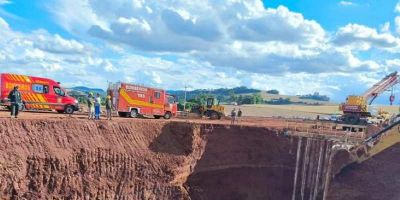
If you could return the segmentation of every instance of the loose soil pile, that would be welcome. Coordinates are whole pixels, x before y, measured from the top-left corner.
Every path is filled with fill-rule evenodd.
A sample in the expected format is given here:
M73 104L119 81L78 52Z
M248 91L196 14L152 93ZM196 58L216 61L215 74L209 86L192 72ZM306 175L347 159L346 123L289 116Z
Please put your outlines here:
M328 200L340 200L344 199L355 200L396 200L400 199L400 180L399 176L400 172L400 148L400 144L397 144L366 161L360 164L353 163L342 169L332 180L329 190Z

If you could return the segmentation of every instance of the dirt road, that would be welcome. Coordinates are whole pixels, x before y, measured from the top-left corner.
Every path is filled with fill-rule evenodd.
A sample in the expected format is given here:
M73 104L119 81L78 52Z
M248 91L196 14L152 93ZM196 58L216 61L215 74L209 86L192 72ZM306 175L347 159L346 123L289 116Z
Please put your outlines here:
M72 115L61 114L54 112L44 112L26 111L20 113L17 120L20 119L76 119L84 121L88 120L85 113L76 113ZM129 118L122 118L115 115L112 121L130 122L151 120L163 122L168 121L179 122L183 122L203 124L229 125L231 124L231 120L228 118L226 118L219 120L199 119L173 118L169 120L162 119L144 118L135 119ZM284 127L288 121L285 119L274 118L268 117L270 118L264 117L242 117L235 125L247 126L270 127ZM0 112L0 119L5 119L10 118L9 112L3 109ZM104 115L100 121L106 121Z

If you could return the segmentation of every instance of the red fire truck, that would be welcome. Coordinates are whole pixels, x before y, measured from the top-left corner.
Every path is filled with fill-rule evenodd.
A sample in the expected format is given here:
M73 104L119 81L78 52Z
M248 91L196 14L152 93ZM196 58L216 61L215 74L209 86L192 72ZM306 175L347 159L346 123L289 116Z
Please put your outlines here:
M108 93L112 98L113 103L115 108L118 110L119 116L124 117L130 117L135 118L141 115L152 115L158 119L162 117L169 120L172 116L176 116L177 110L177 104L174 97L167 94L165 90L124 83L119 82L117 83L110 83L108 90Z
M9 107L10 103L8 99L8 95L11 90L13 90L14 86L19 86L19 90L22 96L23 104L22 108L28 110L43 110L50 111L54 110L60 113L64 113L71 114L75 111L79 111L78 101L74 98L67 95L65 91L60 85L60 83L50 79L22 75L12 74L5 74L0 74L0 103L1 105Z

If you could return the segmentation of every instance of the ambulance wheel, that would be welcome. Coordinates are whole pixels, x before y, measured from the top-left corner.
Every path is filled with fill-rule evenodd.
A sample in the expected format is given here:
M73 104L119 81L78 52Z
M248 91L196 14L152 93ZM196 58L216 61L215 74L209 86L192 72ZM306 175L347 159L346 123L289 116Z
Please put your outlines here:
M67 114L73 114L74 112L74 107L70 105L67 105L65 108L64 112Z
M164 118L165 119L170 119L172 116L170 112L166 112L168 113L165 113Z
M138 111L136 109L132 109L130 113L130 117L133 118L137 118L138 116Z

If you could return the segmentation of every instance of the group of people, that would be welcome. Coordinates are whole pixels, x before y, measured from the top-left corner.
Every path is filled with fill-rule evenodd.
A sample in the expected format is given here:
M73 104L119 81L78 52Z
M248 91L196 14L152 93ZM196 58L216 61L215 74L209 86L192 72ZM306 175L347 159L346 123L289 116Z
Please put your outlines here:
M231 112L231 123L232 125L239 122L239 121L242 116L242 112L240 108L239 108L237 112L236 109L236 108L233 108Z
M97 93L95 97L92 92L90 92L87 99L88 109L88 119L98 120L100 119L101 111L101 105L102 101L99 93ZM107 120L111 120L112 118L112 103L111 96L108 95L105 100L106 114Z

